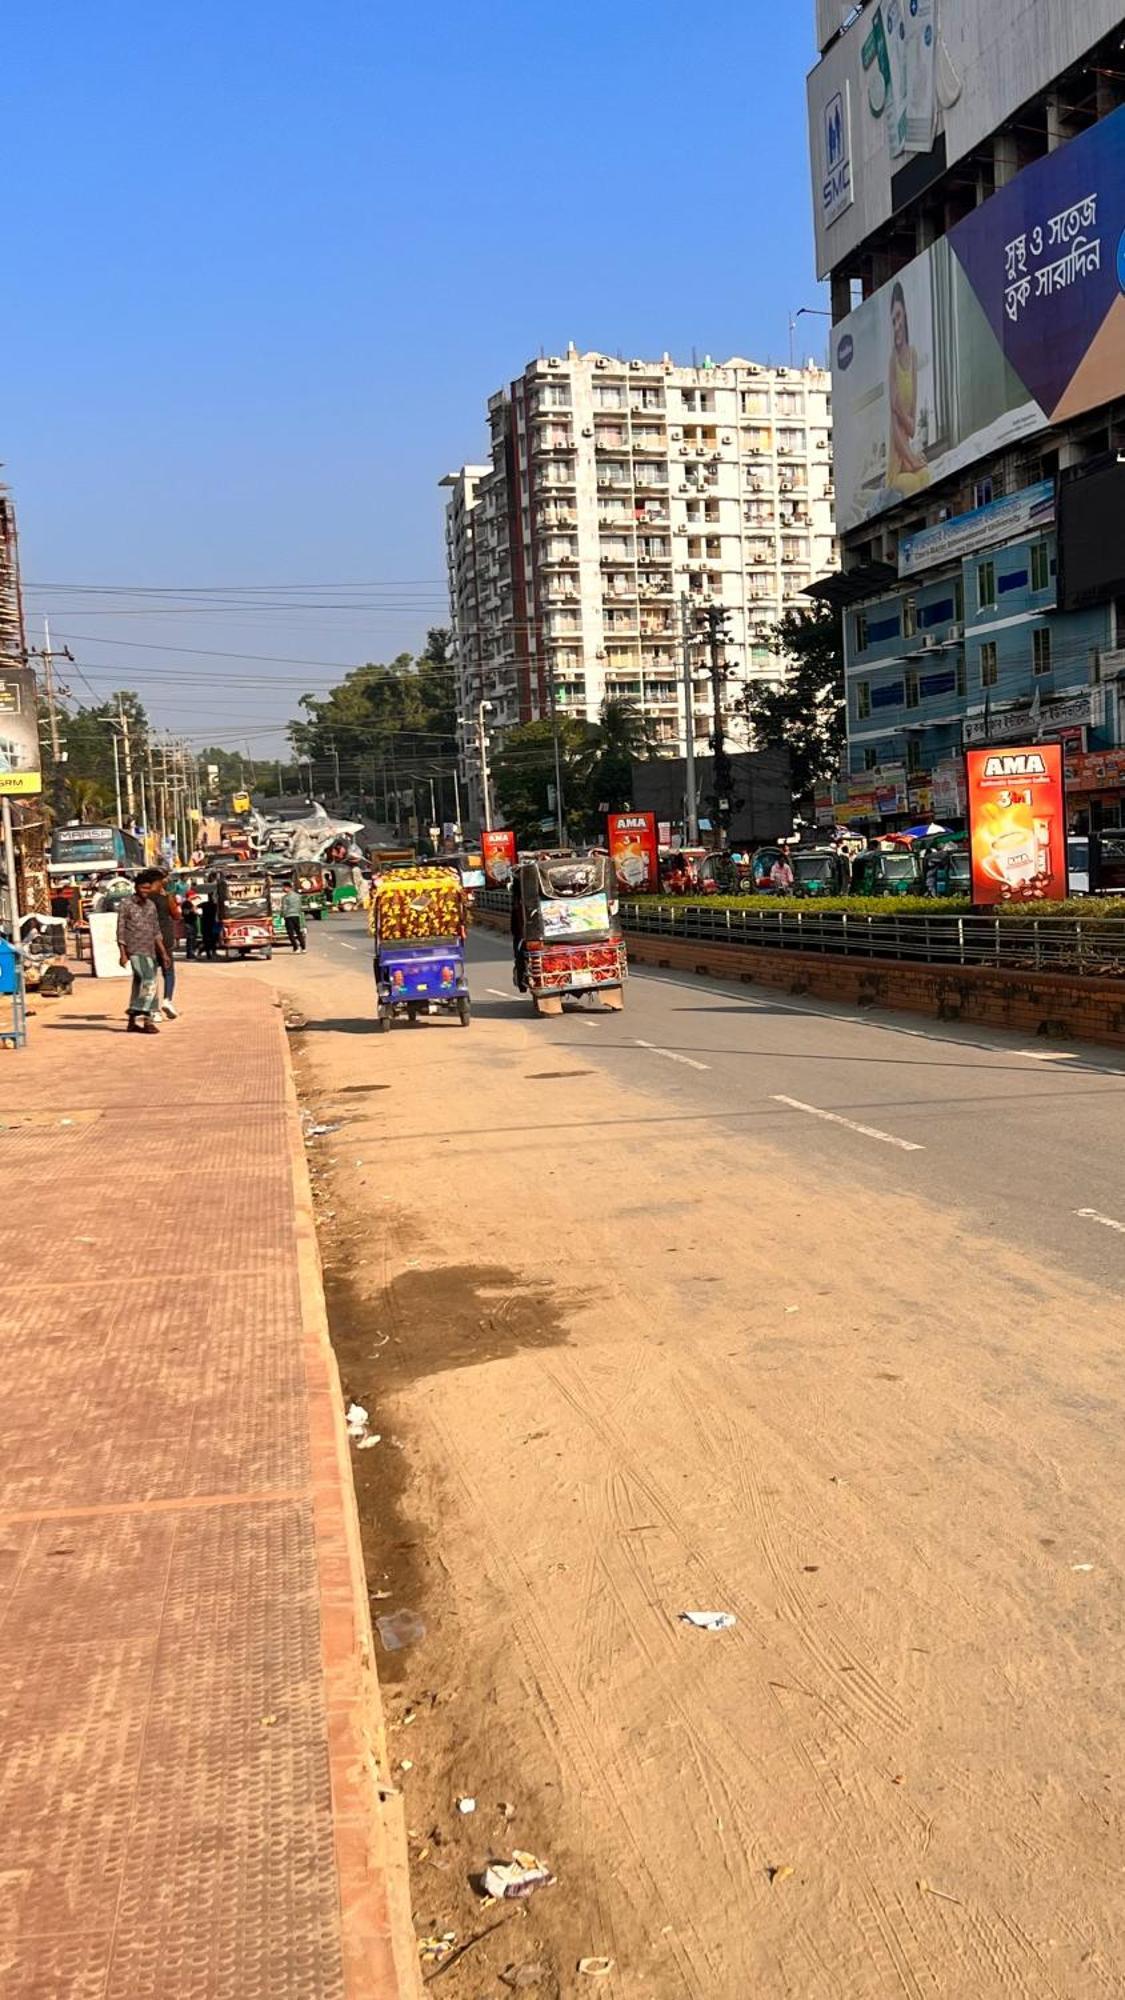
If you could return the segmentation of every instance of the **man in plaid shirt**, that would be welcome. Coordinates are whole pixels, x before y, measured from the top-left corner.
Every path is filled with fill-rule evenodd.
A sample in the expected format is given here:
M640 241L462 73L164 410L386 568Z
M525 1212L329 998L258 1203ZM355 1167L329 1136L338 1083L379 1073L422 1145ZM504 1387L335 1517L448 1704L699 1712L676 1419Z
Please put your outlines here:
M161 935L157 907L153 898L163 879L160 870L149 868L140 872L135 879L134 893L119 904L117 919L117 937L121 966L131 968L133 981L127 1013L128 1030L157 1034L157 968L167 963L167 950Z

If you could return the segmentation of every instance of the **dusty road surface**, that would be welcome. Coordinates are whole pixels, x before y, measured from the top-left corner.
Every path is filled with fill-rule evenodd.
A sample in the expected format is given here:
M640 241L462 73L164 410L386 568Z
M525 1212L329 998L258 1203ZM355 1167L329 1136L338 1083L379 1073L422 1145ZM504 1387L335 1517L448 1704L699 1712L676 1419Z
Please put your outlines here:
M413 1832L413 1897L420 1935L457 1934L435 1986L443 2000L503 2000L522 1971L535 1998L601 1993L615 2000L930 2000L1125 1994L1122 1591L1125 1211L1125 1072L1114 1058L893 1021L653 972L633 979L622 1015L580 1011L538 1022L513 994L503 939L473 939L474 1020L371 1032L368 944L350 923L316 930L308 957L273 967L309 1020L292 1042L307 1105L338 1130L310 1141L343 1382L381 1442L354 1454L375 1617L412 1611L426 1634L381 1658L391 1740ZM558 1878L525 1906L481 1908L469 1877L514 1846L546 1858ZM713 1633L681 1623L683 1611L727 1611L737 1624ZM594 1956L614 1961L602 1979L576 1969Z

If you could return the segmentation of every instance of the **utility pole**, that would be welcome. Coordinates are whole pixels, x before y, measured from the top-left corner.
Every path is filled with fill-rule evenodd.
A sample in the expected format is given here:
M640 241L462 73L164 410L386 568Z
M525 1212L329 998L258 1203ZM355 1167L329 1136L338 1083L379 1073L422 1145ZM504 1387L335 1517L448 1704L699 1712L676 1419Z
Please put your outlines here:
M67 646L57 652L52 649L48 619L44 617L44 644L42 648L28 648L27 659L42 661L44 693L47 710L52 757L52 804L57 816L61 814L63 779L61 767L65 754L61 745L54 671L55 659L72 661L74 657Z
M130 734L128 720L123 703L119 701L119 717L122 733L124 754L126 803L130 829L135 824L136 814Z
M492 817L491 782L488 758L488 747L484 719L485 710L493 710L494 705L489 699L482 699L477 706L477 737L481 776L482 796L482 808L485 830L491 830L493 822Z
M116 726L111 722L111 738L113 757L116 809L116 825L123 826L123 815L120 770L120 764Z
M722 605L710 604L706 612L713 703L713 732L712 737L715 816L720 848L727 847L729 833L733 771L726 751L723 712L723 688L726 677L725 644L729 636L727 625L728 614Z
M686 593L681 596L681 629L685 707L685 827L688 846L697 846L699 841L698 810L696 785L694 695L693 691L691 610L689 597Z

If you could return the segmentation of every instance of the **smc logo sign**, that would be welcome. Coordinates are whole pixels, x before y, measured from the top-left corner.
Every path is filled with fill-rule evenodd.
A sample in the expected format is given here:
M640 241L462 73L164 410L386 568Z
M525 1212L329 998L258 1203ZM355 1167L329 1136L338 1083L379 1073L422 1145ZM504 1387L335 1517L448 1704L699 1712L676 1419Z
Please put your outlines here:
M825 224L829 226L853 203L851 159L850 102L847 90L835 92L824 108L823 134L825 173L822 182L822 210Z
M841 338L837 348L836 360L839 371L846 371L850 366L854 357L854 340L852 334L845 334Z

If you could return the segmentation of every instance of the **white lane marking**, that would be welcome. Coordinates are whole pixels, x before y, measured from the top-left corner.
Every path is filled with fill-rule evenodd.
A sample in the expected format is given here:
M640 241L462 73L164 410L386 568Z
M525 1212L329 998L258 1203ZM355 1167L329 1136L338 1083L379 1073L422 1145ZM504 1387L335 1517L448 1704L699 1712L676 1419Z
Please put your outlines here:
M691 1068L698 1071L708 1071L710 1066L680 1053L660 1047L639 1039L635 1039L635 1046L656 1054L668 1060Z
M342 948L354 951L358 950L357 946L343 939L337 939L336 941Z
M507 998L510 996L501 989L487 988L487 993L493 997Z
M1105 1215L1091 1208L1083 1208L1074 1212L1079 1219L1086 1219L1105 1227L1117 1233L1125 1235L1125 1223Z
M923 1146L850 1119L841 1115L780 1094L775 1094L774 1100L796 1110L806 1113L824 1121L842 1126L856 1133L909 1152L925 1150Z
M1079 1060L1075 1052L1050 1051L1036 1051L1022 1050L1014 1053L1025 1059L1046 1062L1066 1062Z
M855 1015L840 1009L821 1008L775 988L776 1001L747 999L735 980L722 987L705 983L702 978L685 980L638 963L631 970L631 977L642 983L652 981L723 1000L739 999L746 1012L772 1013L776 1019L783 1013L798 1013L832 1022L865 1026L894 1035L901 1035L963 1050L973 1050L1000 1058L1010 1059L1031 1054L968 1038L940 1034L926 1028L910 1027L893 1018L893 1008ZM1123 1067L1104 1062L1095 1066L1091 1058L1053 1052L1050 1056L1036 1050L1036 1059L1083 1060L1088 1071L1096 1068L1098 1074L1122 1077Z
M579 1024L589 1029L597 1030L600 1026L600 1022L596 1020L588 1018L583 1018Z

